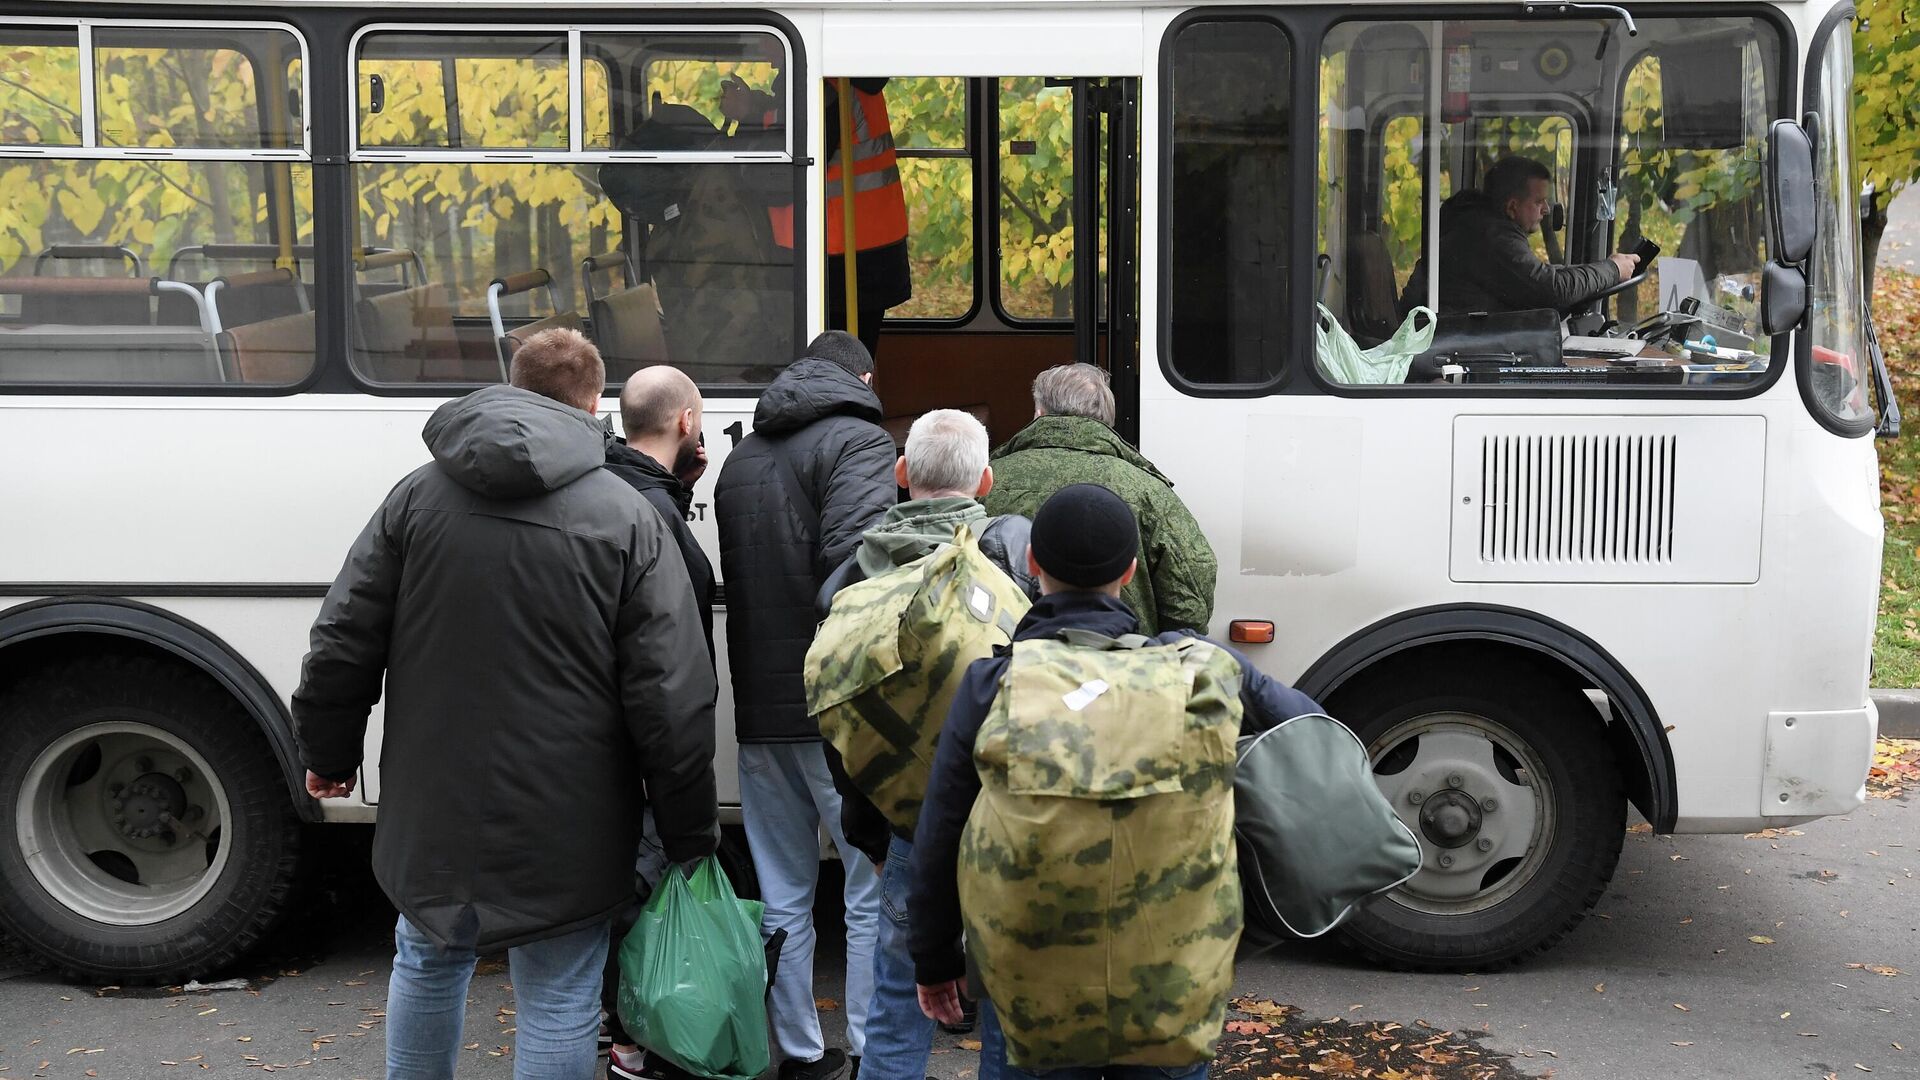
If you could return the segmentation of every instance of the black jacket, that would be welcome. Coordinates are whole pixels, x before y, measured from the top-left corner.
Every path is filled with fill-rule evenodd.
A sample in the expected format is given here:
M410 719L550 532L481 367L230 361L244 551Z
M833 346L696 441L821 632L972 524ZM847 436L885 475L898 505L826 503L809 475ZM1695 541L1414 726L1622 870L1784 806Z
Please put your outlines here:
M974 740L990 710L1009 663L1009 650L1002 649L970 666L941 733L928 790L914 840L908 903L912 953L919 985L933 985L961 977L965 961L957 945L963 928L957 883L958 843L981 787L973 759ZM1015 631L1014 641L1056 636L1066 629L1085 629L1111 637L1137 632L1138 619L1123 602L1098 593L1070 592L1043 597L1029 612ZM1265 730L1291 717L1323 711L1311 698L1261 673L1238 651L1222 645L1239 660L1242 671L1243 734ZM1188 630L1161 632L1154 640L1165 643L1196 635Z
M1441 207L1440 249L1443 268L1439 296L1442 313L1521 311L1543 308L1565 310L1620 282L1618 269L1610 260L1574 266L1556 266L1542 261L1532 250L1527 234L1483 193L1470 188L1447 199ZM1403 317L1415 307L1427 304L1427 270L1424 257L1417 264L1400 298L1399 311Z
M858 545L862 536L895 501L895 444L877 422L882 416L878 399L868 386L833 362L803 357L784 371L759 398L752 432L727 456L717 483L715 499L737 736L741 743L818 741L820 731L807 715L802 673L805 654L816 627L813 602L823 581Z
M688 525L693 493L675 476L653 458L617 440L607 444L606 468L640 492L658 512L675 540L690 579L704 629L710 656L714 650L712 627L713 607L716 598L715 581L711 562Z
M897 826L853 783L836 748L829 743L824 745L830 775L841 798L842 836L876 865L885 861L890 835L911 843L912 833ZM841 590L869 578L862 564L863 553L872 552L874 561L903 566L932 553L939 546L930 535L915 535L914 525L929 520L926 516L909 516L899 523L907 529L884 538L871 531L864 536L862 546L831 575L816 598L816 618L823 622L830 613L833 597ZM1032 600L1039 599L1039 583L1026 564L1032 526L1030 518L1011 514L985 519L977 534L980 551ZM890 521L930 503L910 502L896 506L888 516ZM932 518L942 530L955 515L946 514ZM940 500L930 505L960 501Z
M608 917L630 903L644 789L669 857L681 861L712 852L719 836L713 769L715 685L682 561L659 515L638 493L604 470L605 434L587 413L518 388L496 385L436 410L423 433L434 460L398 482L355 541L314 625L292 712L305 765L322 776L346 779L360 766L369 711L384 691L385 717L374 869L384 891L407 918L438 942L496 949L563 934Z

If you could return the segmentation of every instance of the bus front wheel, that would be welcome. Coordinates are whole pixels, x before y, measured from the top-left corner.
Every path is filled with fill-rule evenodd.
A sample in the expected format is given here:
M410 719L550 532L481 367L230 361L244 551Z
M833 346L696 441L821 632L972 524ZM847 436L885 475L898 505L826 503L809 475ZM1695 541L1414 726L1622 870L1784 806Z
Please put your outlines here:
M1597 901L1611 878L1621 850L1626 800L1596 709L1584 694L1534 669L1502 670L1497 677L1445 676L1408 697L1406 683L1383 681L1342 695L1337 714L1347 718L1367 746L1379 787L1420 841L1423 865L1412 879L1360 908L1341 929L1344 940L1374 962L1414 970L1487 971L1544 951L1568 933Z
M152 656L102 656L49 665L9 686L0 697L0 806L9 810L0 829L0 929L70 977L116 983L168 983L219 971L260 940L286 905L299 862L299 826L279 768L263 734L233 698L196 670Z

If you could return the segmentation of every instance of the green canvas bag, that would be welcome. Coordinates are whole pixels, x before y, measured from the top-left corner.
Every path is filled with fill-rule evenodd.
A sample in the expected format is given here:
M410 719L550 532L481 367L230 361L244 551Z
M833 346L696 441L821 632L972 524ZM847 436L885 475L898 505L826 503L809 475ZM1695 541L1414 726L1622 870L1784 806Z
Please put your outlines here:
M837 749L851 781L899 828L913 830L926 792L939 733L969 665L1007 643L1031 604L1019 586L982 553L970 529L962 525L951 542L913 563L851 585L837 594L807 653L803 670L809 713L817 719L823 737Z
M1333 929L1367 898L1402 884L1420 870L1422 855L1418 839L1379 790L1365 748L1350 729L1323 714L1305 714L1238 741L1234 781L1236 812L1235 833L1250 908L1258 919L1302 937L1314 937Z

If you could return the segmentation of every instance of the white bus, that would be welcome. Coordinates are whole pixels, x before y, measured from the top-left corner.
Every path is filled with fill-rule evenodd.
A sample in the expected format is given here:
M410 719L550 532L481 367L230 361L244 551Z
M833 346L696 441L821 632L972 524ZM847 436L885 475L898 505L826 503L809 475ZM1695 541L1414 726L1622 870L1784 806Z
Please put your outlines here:
M1845 3L1215 5L1173 0L724 3L102 4L0 0L0 881L0 928L72 974L102 980L178 980L229 964L286 910L310 827L374 820L382 792L378 716L352 802L308 800L287 712L311 622L352 538L393 481L426 460L421 423L445 399L495 380L529 328L578 325L606 351L610 386L644 363L680 364L704 386L712 468L697 491L694 527L711 547L710 487L771 377L826 320L823 80L884 78L911 211L915 297L882 325L878 389L896 430L930 407L968 407L1003 441L1027 422L1035 373L1077 359L1108 369L1121 406L1116 427L1172 478L1220 557L1213 630L1320 700L1370 745L1380 784L1427 848L1424 869L1343 929L1362 953L1397 966L1482 970L1544 950L1576 925L1612 876L1630 804L1660 833L1744 831L1846 812L1858 805L1878 721L1867 692L1882 533L1872 434L1898 427L1860 291L1849 139L1852 7ZM1439 294L1475 255L1440 242L1447 215L1501 157L1544 165L1551 207L1529 244L1553 264L1592 263L1645 237L1665 249L1651 273L1562 310L1450 311ZM1434 339L1415 363L1341 368L1335 350L1387 339L1414 305L1440 306ZM763 115L739 125L720 108L731 79L769 96ZM720 790L737 792L723 671Z

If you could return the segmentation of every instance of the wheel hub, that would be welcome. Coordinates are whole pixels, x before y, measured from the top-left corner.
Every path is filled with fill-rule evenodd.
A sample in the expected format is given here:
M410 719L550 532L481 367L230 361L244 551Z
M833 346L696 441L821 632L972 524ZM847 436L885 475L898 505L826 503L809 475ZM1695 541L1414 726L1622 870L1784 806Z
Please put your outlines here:
M121 834L130 839L160 838L169 844L174 840L173 823L187 811L187 795L181 783L172 777L158 772L150 772L136 778L109 801L112 821Z
M1428 797L1424 802L1420 814L1421 833L1431 842L1439 847L1450 849L1462 847L1472 843L1479 832L1483 822L1481 806L1472 796L1458 789L1450 789Z

